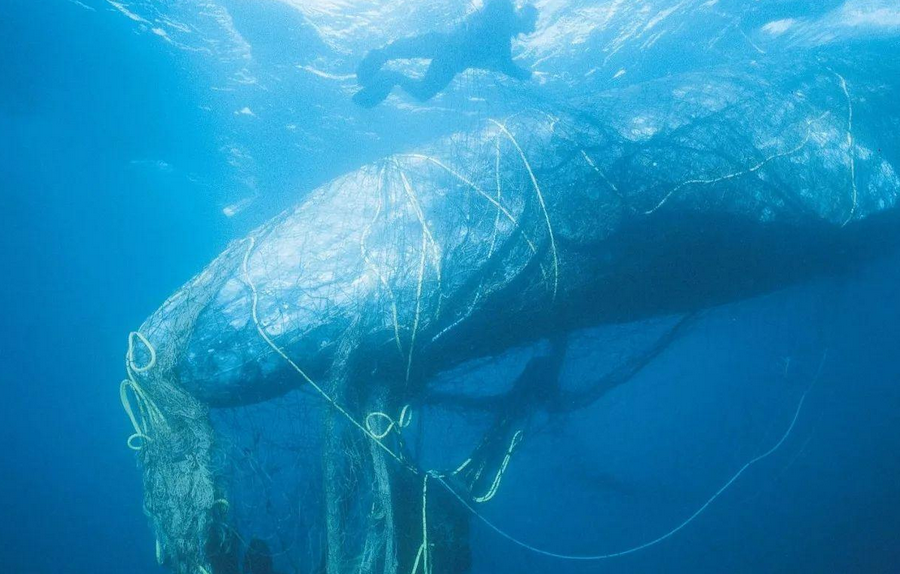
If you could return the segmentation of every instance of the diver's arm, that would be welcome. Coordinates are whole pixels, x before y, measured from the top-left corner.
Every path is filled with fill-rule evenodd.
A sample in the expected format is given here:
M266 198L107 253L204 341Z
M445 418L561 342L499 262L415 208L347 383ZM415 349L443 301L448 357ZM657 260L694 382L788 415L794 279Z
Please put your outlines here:
M500 60L494 68L496 71L515 79L525 81L529 80L532 76L532 71L528 69L518 66L511 57Z

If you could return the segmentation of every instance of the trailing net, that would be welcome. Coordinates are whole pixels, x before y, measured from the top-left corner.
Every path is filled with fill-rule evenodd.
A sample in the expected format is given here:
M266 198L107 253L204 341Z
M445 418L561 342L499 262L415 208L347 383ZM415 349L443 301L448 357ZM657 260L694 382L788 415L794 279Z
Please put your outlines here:
M128 440L143 468L146 513L152 522L159 562L177 573L286 572L465 573L470 563L469 528L473 515L505 537L510 537L477 510L495 498L538 413L561 417L592 404L632 377L691 326L695 310L807 277L833 259L835 241L856 237L870 215L894 207L897 193L886 183L894 172L860 170L846 150L847 122L829 108L850 103L845 80L830 73L812 77L802 92L786 81L783 94L758 92L756 79L728 74L710 79L716 92L734 95L728 105L709 108L701 92L656 115L660 127L649 135L605 112L528 110L491 120L413 152L394 155L340 177L311 193L302 203L229 246L209 267L178 291L130 337L121 398L135 431ZM569 333L587 326L677 313L654 338L594 379L567 388L558 384ZM435 382L448 373L465 382L479 365L540 342L535 352L521 352L504 385L461 392ZM448 422L444 437L454 457L430 458L422 444L427 419L463 412L465 424ZM659 542L686 526L723 490L670 532L628 550L596 555L570 555L512 539L532 551L564 559L598 560L633 552ZM673 85L658 83L639 96L624 94L618 109L633 118L673 91ZM749 461L722 489L781 445ZM721 269L727 281L700 273L699 269ZM747 119L765 115L774 119L764 126Z

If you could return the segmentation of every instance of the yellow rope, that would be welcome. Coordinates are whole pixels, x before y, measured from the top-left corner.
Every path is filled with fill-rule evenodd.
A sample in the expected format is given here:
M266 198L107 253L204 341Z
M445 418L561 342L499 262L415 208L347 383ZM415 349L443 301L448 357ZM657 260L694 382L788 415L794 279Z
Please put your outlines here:
M135 331L129 334L128 341L128 349L126 355L127 367L136 373L141 373L151 370L156 364L156 350L146 337L139 332ZM150 358L147 364L143 366L137 366L134 361L134 342L136 338L143 344L150 354Z
M429 562L429 556L430 552L429 547L427 531L427 487L429 474L425 474L423 481L422 506L422 516L423 538L422 546L423 550L423 574L431 574L431 570Z
M386 413L379 411L375 411L371 412L366 416L365 423L366 428L373 437L380 440L388 436L394 428L401 429L407 427L411 419L411 412L408 404L402 409L398 418L396 421ZM385 428L379 432L374 429L375 425L373 421L377 419L387 421Z
M124 379L120 385L120 400L127 415L133 427L135 432L129 436L126 442L129 449L140 451L143 445L133 443L137 439L141 439L141 441L151 441L152 439L147 433L146 425L142 415L140 422L135 414L127 394L128 389L132 390L136 397L140 395L143 391L129 379ZM140 406L140 398L138 403Z
M856 179L856 170L855 161L856 157L853 130L853 107L851 97L846 80L841 74L833 72L839 80L842 89L847 101L848 111L848 116L846 142L848 149L848 155L853 205L846 219L840 227L844 227L853 220L855 214L858 206L858 191Z
M409 405L405 405L401 410L398 420L398 426L401 428L406 428L410 424L412 417L412 412Z
M418 570L422 557L424 550L424 546L420 545L410 574L415 574Z
M430 162L446 171L450 174L458 179L492 204L521 232L524 239L532 253L536 253L537 249L535 245L521 228L518 221L510 211L506 208L497 200L490 196L474 183L439 160L430 156L419 154L404 154L396 157L403 157L421 160Z
M417 200L416 195L403 171L397 164L401 180L407 196L420 223L422 230L422 250L418 273L416 293L416 301L413 325L411 333L406 371L406 381L409 381L416 339L420 322L422 297L427 260L428 242L431 242L437 279L437 287L439 294L441 290L441 274L440 249L429 228L423 212Z
M153 401L135 379L135 373L143 373L148 371L156 365L157 357L155 348L144 335L138 332L130 332L128 339L128 349L126 355L126 370L129 377L120 382L120 400L135 432L127 438L126 445L132 450L141 451L145 442L152 441L150 434L154 427L165 424L165 417ZM134 352L135 340L140 341L151 354L147 364L141 366L135 363ZM137 407L136 413L129 396L129 389Z
M261 338L300 375L303 380L308 384L349 422L371 439L383 450L404 468L415 475L423 474L420 470L406 462L402 457L381 441L393 430L404 428L410 424L412 417L409 405L404 406L396 421L388 414L378 411L368 413L363 425L333 398L328 392L307 375L267 333L260 322L258 314L259 294L249 272L249 259L255 245L255 237L248 237L248 249L243 256L242 269L244 279L251 291L251 315L257 331ZM422 507L423 541L417 554L411 574L415 574L422 563L422 574L431 574L431 568L427 535L427 481L429 476L434 475L440 479L441 475L432 471L424 472ZM522 431L517 431L513 438L489 492L478 501L488 500L495 495L514 450L521 439ZM376 431L372 422L376 419L383 419L388 421L387 427L380 432ZM457 474L470 463L470 459L464 462L453 474Z
M418 550L411 572L411 574L416 574L419 568L419 564L422 563L422 574L431 574L431 566L429 562L429 546L427 532L427 482L431 473L426 473L423 480L422 503L422 542Z
M495 149L496 153L495 160L496 199L498 209L496 211L492 236L487 256L488 260L492 257L495 247L497 238L501 212L501 194L502 190L500 172L500 162L501 158L500 141L500 137L495 137Z
M521 430L515 433L512 438L509 446L502 462L487 493L482 496L473 498L476 502L483 503L492 499L496 494L498 490L504 474L512 456L514 450L518 445L521 440L522 434Z
M563 560L582 561L599 561L623 556L641 551L656 545L670 538L689 525L711 505L740 478L742 474L751 467L767 458L780 449L787 439L796 425L805 401L820 376L827 354L823 358L816 376L810 385L801 396L793 416L786 430L775 444L768 450L746 462L737 472L693 513L676 526L663 534L651 540L623 550L597 555L585 555L565 554L551 551L531 545L511 535L486 518L468 503L461 495L457 493L442 476L434 476L460 503L489 528L502 537L516 545L538 554Z
M467 458L452 474L452 475L456 475L457 474L466 468L471 462L471 458Z
M370 234L375 223L381 214L383 207L383 193L384 167L379 171L377 194L378 201L375 214L362 233L360 239L360 251L364 261L376 275L389 296L391 308L395 342L401 355L405 355L400 338L400 331L396 299L393 290L385 277L374 262L370 259L367 247L367 241Z
M381 439L362 424L344 408L322 387L309 377L297 363L287 355L285 351L274 342L262 326L259 320L258 313L259 296L256 287L251 278L248 267L249 259L255 245L255 238L251 236L247 240L249 244L242 263L242 270L245 281L251 291L251 316L257 331L261 338L300 375L303 380L309 385L350 423L374 441L385 452L412 473L418 475L419 471L408 463L399 455L383 443Z
M398 170L404 190L423 231L431 243L433 263L435 269L438 286L438 290L440 290L442 272L441 263L441 253L439 244L435 239L432 233L415 191L412 187L405 173L396 161L395 165Z
M420 321L422 296L426 268L427 252L427 234L423 232L422 239L422 247L421 258L419 266L416 291L416 300L413 324L411 332L405 377L407 383L409 380L414 353L414 349Z
M827 113L819 117L807 120L807 133L801 142L797 145L789 150L771 155L751 166L745 169L717 177L711 178L704 178L687 180L681 183L671 190L652 208L644 212L644 215L651 215L661 208L677 192L686 187L696 185L710 185L737 178L757 172L774 160L793 155L797 153L807 145L811 138L812 134L812 124L824 118Z
M547 227L552 257L554 275L553 292L554 301L558 290L559 278L559 260L555 237L548 210L542 192L529 162L518 142L511 132L501 123L491 119L490 121L498 127L509 139L517 151L529 175L535 191Z
M531 546L512 537L474 510L445 480L446 476L434 471L422 471L411 465L382 441L392 430L405 428L410 424L412 416L409 405L404 406L396 420L386 413L378 411L370 412L362 424L304 372L268 334L260 322L258 315L259 295L248 269L249 260L255 246L256 237L249 237L247 250L243 257L242 270L245 281L251 291L251 313L257 332L267 345L288 363L308 384L352 425L361 431L412 474L423 476L422 501L422 542L418 550L411 573L416 574L422 564L422 574L431 574L431 568L427 526L427 486L429 477L433 476L466 508L493 530L514 543L539 554L568 560L598 560L635 552L656 544L675 534L698 516L748 468L775 452L787 438L795 424L809 389L803 395L788 429L775 446L746 464L696 512L674 529L652 541L621 552L595 556L577 556L554 553ZM134 375L150 371L157 363L156 349L141 332L131 332L129 336L126 357L127 378L120 385L120 398L124 409L135 431L127 440L128 448L141 451L143 444L135 444L135 440L150 441L152 428L166 422L163 414L135 379ZM546 223L552 250L554 273L553 294L555 298L559 280L559 264L553 229L542 193L527 158L515 138L501 123L491 120L510 140L518 152L532 180ZM499 157L499 135L497 141L497 199L491 198L474 184L439 161L431 157L411 154L405 157L427 160L446 170L471 187L497 207L497 220L501 213L518 227L518 221L500 204ZM429 238L435 251L435 265L440 278L439 251L402 170L400 171L404 186L410 195L423 228L422 260L420 264L419 291L423 278ZM505 455L489 489L483 496L472 498L476 502L487 502L496 495L514 451L523 438L521 429L513 435ZM144 345L150 356L145 366L135 363L135 341ZM368 228L361 240L361 251L366 263L370 264L365 244ZM156 538L156 557L161 564L163 557L162 543ZM380 432L374 429L374 420L388 421L386 427ZM471 458L465 460L450 476L457 475L471 463ZM398 347L402 351L395 309L395 331ZM414 328L408 356L411 363L416 328ZM211 574L203 565L196 564L199 574ZM230 505L226 499L217 499L213 504ZM137 405L136 413L129 396L129 389ZM769 159L747 171L752 172L763 166ZM805 145L806 140L797 149L777 156L789 155ZM534 253L535 247L526 236L526 241ZM386 279L379 274L379 279L386 284ZM654 210L667 200L667 195ZM739 174L732 174L722 179L734 177Z

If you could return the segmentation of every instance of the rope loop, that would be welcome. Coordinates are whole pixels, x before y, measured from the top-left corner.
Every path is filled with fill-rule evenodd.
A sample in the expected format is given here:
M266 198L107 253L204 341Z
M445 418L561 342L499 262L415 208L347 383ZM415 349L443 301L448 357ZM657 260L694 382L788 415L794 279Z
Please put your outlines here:
M135 451L141 451L147 443L152 441L150 434L153 428L166 423L165 418L160 410L139 384L132 378L127 378L120 383L120 400L124 410L135 432L125 441L128 448Z
M126 354L126 369L128 377L120 383L120 400L134 430L125 442L128 448L135 451L141 451L147 443L152 441L150 434L152 428L161 424L165 424L165 417L153 401L135 379L134 375L146 372L155 367L157 362L157 354L155 348L145 336L137 331L132 331L128 337L128 348ZM137 365L135 361L135 340L142 344L149 354L149 361L144 365ZM132 396L137 408L132 408Z
M152 442L152 438L146 434L140 433L134 433L130 435L126 441L126 444L129 449L136 451L141 451L144 447L147 442ZM138 440L141 442L134 442Z
M407 403L401 410L397 423L399 428L406 428L410 424L412 417L412 412L409 405Z
M156 364L157 357L155 348L144 335L137 331L132 331L128 337L128 349L126 355L127 368L136 373L142 373L148 371L153 368ZM146 365L138 366L135 362L134 354L135 352L135 338L145 347L150 356L149 360Z
M386 413L379 411L370 412L366 417L365 422L365 426L370 436L378 440L386 438L395 428L399 430L405 428L410 424L412 417L411 410L409 405L405 405L402 409L397 420L395 420ZM382 421L385 425L381 431L377 430L379 423L374 421Z

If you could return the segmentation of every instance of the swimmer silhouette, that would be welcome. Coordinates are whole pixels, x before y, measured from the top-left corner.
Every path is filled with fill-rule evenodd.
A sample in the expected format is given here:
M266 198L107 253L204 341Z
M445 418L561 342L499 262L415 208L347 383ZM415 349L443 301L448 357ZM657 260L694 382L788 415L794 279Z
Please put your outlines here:
M457 27L449 33L432 32L396 41L368 53L357 68L357 81L363 88L353 96L353 101L362 107L371 108L383 101L396 85L419 101L426 101L444 89L456 75L468 69L475 68L498 72L518 80L528 80L532 72L513 63L511 52L511 39L519 34L531 34L535 29L538 14L536 8L529 4L517 10L511 0L486 0L483 7L469 16ZM411 78L398 72L383 70L383 66L391 60L413 58L431 59L430 65L422 79Z

